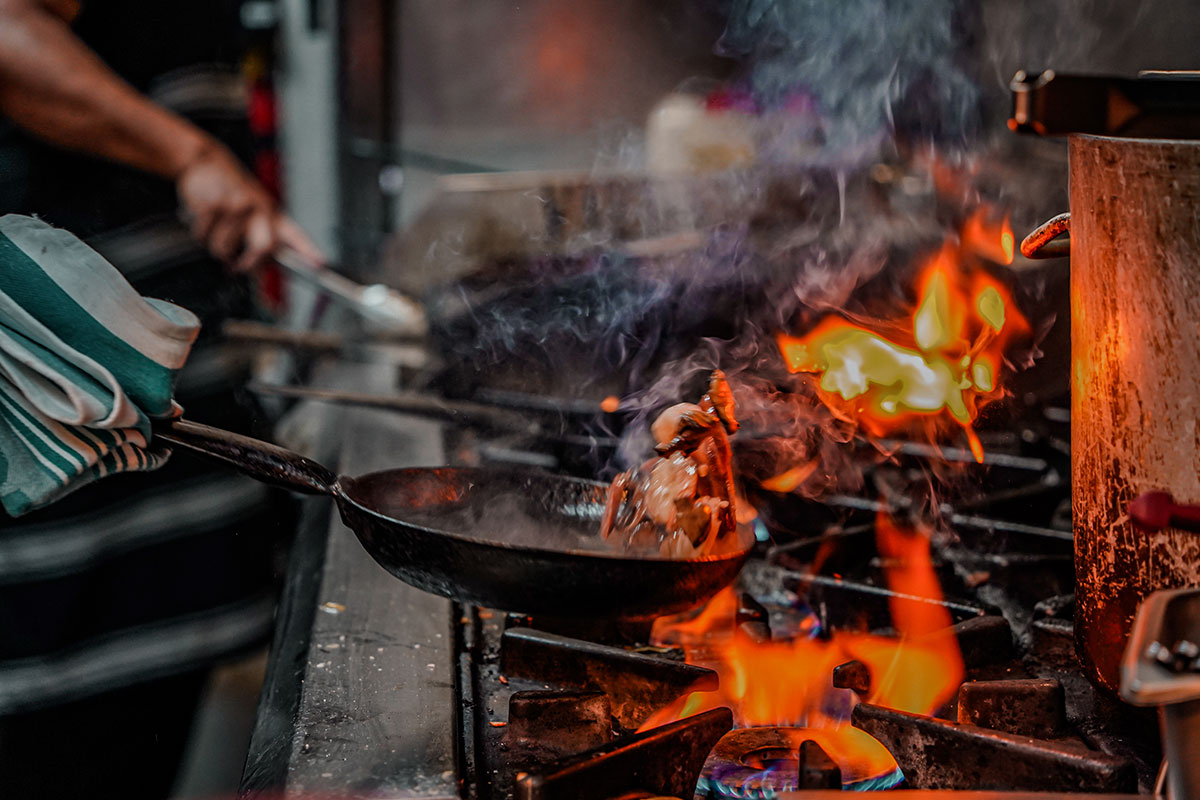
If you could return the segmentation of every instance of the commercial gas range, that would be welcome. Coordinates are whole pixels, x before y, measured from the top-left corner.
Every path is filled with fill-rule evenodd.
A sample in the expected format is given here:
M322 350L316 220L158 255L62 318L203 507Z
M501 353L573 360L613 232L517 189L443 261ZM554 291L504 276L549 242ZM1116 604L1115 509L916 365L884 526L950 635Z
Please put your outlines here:
M726 707L662 718L661 712L692 693L708 693L729 677L653 637L652 621L619 624L520 616L493 609L471 608L402 585L374 564L324 500L309 501L290 565L274 648L242 789L244 796L327 797L512 798L762 797L812 796L840 787L988 791L1004 797L1041 792L1143 793L1152 790L1160 759L1154 716L1121 704L1084 680L1074 653L1068 447L1069 410L1053 403L1022 410L1023 423L1010 433L985 435L985 465L974 465L967 451L943 453L988 476L985 487L942 498L940 512L958 535L934 541L933 564L947 596L942 602L963 655L966 681L950 702L929 718L872 704L871 671L853 660L833 666L827 703L841 703L848 721L884 744L897 764L885 773L847 782L832 755L801 727L785 724L734 729L735 717ZM816 504L787 494L762 503L756 552L738 584L731 628L707 636L732 636L751 642L836 636L842 630L890 631L890 601L874 531L881 513L903 520L908 507L928 502L914 467L929 451L917 442L895 442L895 456L871 472L878 499L833 495ZM462 452L462 439L441 423L378 410L351 410L329 415L324 437L341 471L353 473L406 464L436 464ZM340 382L360 389L395 385L385 369L340 365ZM534 459L474 443L487 458ZM795 675L815 667L800 662Z
M1073 360L1039 386L1013 381L1008 398L975 421L973 399L996 395L992 372L977 373L955 443L899 426L836 439L838 414L852 410L834 400L826 438L855 486L800 494L791 491L826 463L809 453L746 482L757 544L738 582L703 609L677 618L622 623L535 617L461 605L400 585L370 561L325 503L312 502L295 550L243 794L542 800L822 796L833 790L909 789L967 797L1086 792L1098 796L1148 794L1162 788L1162 752L1155 714L1117 699L1118 663L1135 609L1150 590L1190 582L1192 538L1184 530L1136 532L1126 511L1136 493L1159 488L1190 496L1196 471L1186 462L1195 425L1186 408L1195 390L1193 339L1175 336L1194 299L1194 141L1148 144L1132 139L1078 136L1072 138ZM663 323L662 309L697 311L686 326L616 326L624 341L665 344L656 363L636 363L642 379L702 340L735 341L751 321L771 316L786 361L790 321L811 332L822 323L813 312L791 316L747 298L778 296L727 268L744 243L740 232L717 231L698 263L691 248L541 262L528 292L487 273L476 287L450 286L443 355L460 343L507 341L512 311L582 308L577 318L606 325L579 297L622 301L673 276L691 293L655 293L644 320ZM408 464L497 463L597 474L623 442L610 429L548 424L543 411L567 408L552 396L512 393L542 371L571 386L593 378L594 389L611 373L577 346L587 337L549 336L535 323L497 370L448 361L441 388L458 402L481 402L507 418L540 409L537 435L482 433L376 409L329 416L327 460L349 474ZM806 247L848 229L820 203L845 194L911 220L905 172L896 164L878 164L849 188L818 172L793 183L782 231L816 219L834 227L799 243L765 285L811 255ZM921 317L931 283L925 279L909 338L930 360L967 366L994 345L1003 325L974 294L982 332L961 335L961 350L922 344ZM1134 174L1121 179L1188 202L1117 208L1108 177L1090 182L1075 162ZM1129 656L1157 679L1160 665L1185 673L1194 643L1185 636L1171 648L1159 642ZM388 394L402 382L385 369L344 364L333 387ZM984 207L940 247L973 265L978 259L967 232ZM734 450L753 473L754 433L744 430ZM1161 235L1151 210L1183 220L1178 235ZM862 321L867 307L801 302ZM1119 594L1123 604L1097 624L1096 602ZM892 580L920 560L924 585ZM883 279L874 286L894 305L907 297ZM697 263L714 266L712 286L694 279ZM1011 230L1006 261L991 251L981 257L997 267L1013 260ZM1111 321L1149 335L1121 339ZM1170 390L1137 398L1153 382ZM961 202L933 181L942 202ZM868 237L842 236L854 250ZM566 219L551 201L546 214Z

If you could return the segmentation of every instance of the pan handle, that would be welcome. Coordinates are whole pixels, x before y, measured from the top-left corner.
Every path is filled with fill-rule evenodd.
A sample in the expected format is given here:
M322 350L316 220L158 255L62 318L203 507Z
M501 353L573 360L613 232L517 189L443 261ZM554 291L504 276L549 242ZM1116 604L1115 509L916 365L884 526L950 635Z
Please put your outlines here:
M321 464L284 448L250 437L213 427L180 419L153 423L153 437L207 459L219 462L263 482L301 493L336 495L337 476Z

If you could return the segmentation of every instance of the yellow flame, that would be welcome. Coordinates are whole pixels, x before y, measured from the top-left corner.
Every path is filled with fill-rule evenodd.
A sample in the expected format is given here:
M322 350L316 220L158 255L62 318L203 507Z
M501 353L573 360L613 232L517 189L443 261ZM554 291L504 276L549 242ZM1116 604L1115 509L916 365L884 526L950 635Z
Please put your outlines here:
M927 287L914 319L914 333L916 342L922 350L931 351L943 348L953 340L954 334L949 329L950 312L948 283L945 274L937 269L930 278Z
M911 317L911 339L899 342L840 317L828 317L802 339L779 333L777 342L791 372L816 373L823 401L841 417L865 421L869 432L878 434L914 415L930 416L944 412L964 428L973 456L982 461L982 446L970 427L980 403L998 391L998 367L1003 362L1005 346L1014 334L1029 330L1023 316L1012 306L1002 285L979 270L967 274L962 265L963 252L949 243L934 255L922 276L918 303ZM778 477L782 487L792 475L784 473Z
M789 337L780 337L784 358L795 371L820 372L819 387L825 391L838 394L845 400L852 400L868 393L873 386L880 388L873 401L884 415L895 415L907 412L930 414L945 409L957 420L965 424L971 420L963 393L970 385L954 374L947 363L941 360L928 360L919 352L896 344L873 332L861 328L840 326L822 335L816 335L806 340L794 340Z
M995 384L994 375L991 367L985 360L981 359L972 364L972 374L974 385L983 392L992 392L995 388Z
M1003 299L997 289L993 286L988 286L981 291L976 299L976 308L981 318L997 332L1003 328L1005 323L1005 308Z

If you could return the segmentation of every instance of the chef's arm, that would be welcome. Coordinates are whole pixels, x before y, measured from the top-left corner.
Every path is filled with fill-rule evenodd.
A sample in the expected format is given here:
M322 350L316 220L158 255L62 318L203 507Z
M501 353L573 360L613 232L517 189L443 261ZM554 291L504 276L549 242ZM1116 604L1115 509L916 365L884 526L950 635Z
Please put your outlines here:
M242 269L253 268L266 260L279 245L288 245L319 262L321 253L295 224L279 212L269 194L221 143L179 116L152 103L113 72L72 32L68 21L78 7L74 0L0 0L0 112L26 131L57 146L116 161L175 181L182 207L191 220L194 234L219 258Z

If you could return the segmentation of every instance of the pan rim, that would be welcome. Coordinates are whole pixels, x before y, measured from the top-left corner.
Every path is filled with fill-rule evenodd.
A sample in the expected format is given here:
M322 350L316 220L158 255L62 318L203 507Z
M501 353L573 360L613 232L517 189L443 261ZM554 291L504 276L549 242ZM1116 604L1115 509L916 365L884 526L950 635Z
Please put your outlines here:
M713 563L743 559L754 549L753 539L743 548L725 553L704 555L690 558L666 558L659 556L634 557L623 553L592 550L565 550L514 544L472 537L449 531L441 530L391 517L361 503L347 492L345 482L360 481L375 477L408 473L427 473L433 471L476 472L481 474L487 471L484 467L441 465L443 466L407 467L379 470L358 476L339 475L334 487L338 498L349 503L361 512L387 523L398 525L440 537L470 544L521 552L603 559L607 561L635 563L655 562L667 564L676 563ZM510 475L535 477L541 479L549 478L587 486L608 487L608 483L534 469L514 469L505 471Z

